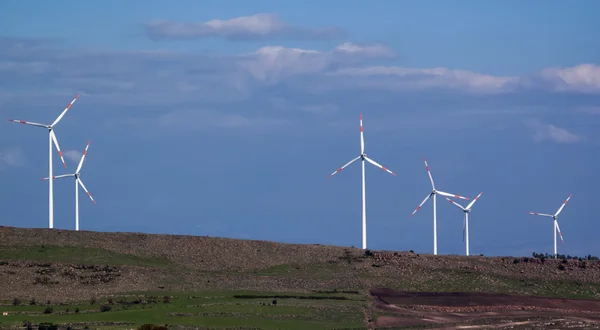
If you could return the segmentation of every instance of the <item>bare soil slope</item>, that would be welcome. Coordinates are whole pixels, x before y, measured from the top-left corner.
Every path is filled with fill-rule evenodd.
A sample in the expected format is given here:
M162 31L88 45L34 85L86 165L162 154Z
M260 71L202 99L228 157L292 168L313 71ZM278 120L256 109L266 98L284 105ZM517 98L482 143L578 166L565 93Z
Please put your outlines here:
M600 265L599 261L555 260L543 260L533 258L421 255L409 252L368 251L352 248L316 245L285 244L272 242L178 235L157 235L133 233L115 233L0 227L0 299L52 299L56 301L79 300L122 292L155 290L170 291L243 290L291 292L307 292L337 290L353 290L367 293L372 288L383 287L405 291L438 292L488 292L576 298L600 298Z

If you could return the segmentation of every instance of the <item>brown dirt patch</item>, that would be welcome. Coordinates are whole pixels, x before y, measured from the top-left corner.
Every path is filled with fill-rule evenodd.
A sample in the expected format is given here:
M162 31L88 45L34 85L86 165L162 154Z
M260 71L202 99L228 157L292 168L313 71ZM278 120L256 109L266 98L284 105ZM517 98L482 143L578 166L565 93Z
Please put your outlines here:
M468 329L508 327L516 328L521 327L531 328L548 323L569 323L569 328L581 328L600 327L600 301L589 299L568 299L489 293L439 292L405 292L382 288L369 290L375 300L374 307L383 315L377 318L376 327L385 327L438 326L445 329ZM562 326L554 324L552 327L562 328Z

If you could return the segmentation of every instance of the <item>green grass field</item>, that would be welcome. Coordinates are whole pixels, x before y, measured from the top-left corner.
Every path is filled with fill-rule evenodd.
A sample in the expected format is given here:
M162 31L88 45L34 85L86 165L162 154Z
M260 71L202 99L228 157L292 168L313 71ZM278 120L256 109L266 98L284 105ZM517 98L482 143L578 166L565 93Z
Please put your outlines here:
M128 254L123 254L109 251L104 249L67 246L38 245L36 246L14 246L10 248L4 248L0 249L0 260L25 260L50 262L59 262L80 263L110 265L130 265L154 267L167 267L174 264L168 260L150 257L144 257Z
M106 298L95 302L83 302L66 305L31 305L26 301L17 307L7 300L0 309L10 315L0 317L0 326L22 325L25 320L35 324L46 322L57 324L73 324L81 328L85 322L91 330L97 328L108 329L115 326L113 322L124 322L119 328L134 328L147 323L162 325L201 325L205 327L247 327L265 329L320 329L363 328L363 309L367 303L362 295L350 293L325 293L303 294L256 292L227 292L180 293L150 292L139 292L111 297L111 303ZM102 312L101 306L109 306L111 310ZM44 315L44 309L52 307L52 312ZM167 302L163 301L165 296L170 297Z

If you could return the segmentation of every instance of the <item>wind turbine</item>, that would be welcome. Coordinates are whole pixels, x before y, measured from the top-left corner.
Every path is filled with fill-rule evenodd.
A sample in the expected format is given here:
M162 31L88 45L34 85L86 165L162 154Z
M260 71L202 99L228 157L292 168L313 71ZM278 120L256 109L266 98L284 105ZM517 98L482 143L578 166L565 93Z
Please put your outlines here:
M90 144L89 140L88 143L84 151L78 166L74 174L65 174L51 177L52 179L56 179L68 177L75 177L75 207L76 231L80 230L79 229L79 206L78 204L79 200L78 189L80 184L81 186L94 204L97 204L85 186L80 178L80 171L81 169ZM43 178L40 180L49 180L49 178Z
M56 119L51 125L39 124L40 123L29 122L22 120L18 120L8 119L12 122L30 125L44 128L48 129L49 133L49 177L52 178L53 174L52 165L52 142L55 145L62 162L66 169L66 165L56 137L53 130L55 125L61 120L79 96L78 93L75 98L69 103L63 111ZM53 228L53 180L51 179L49 181L49 228Z
M572 194L570 194L560 207L557 212L553 215L534 212L528 212L528 214L533 215L539 216L552 217L553 218L554 226L553 232L554 236L554 253L555 259L557 256L557 243L556 234L558 230L558 232L561 240L564 245L564 241L557 220L558 216L566 205L572 196Z
M482 191L481 193L474 198L467 206L468 207L464 207L451 199L447 197L445 197L448 201L460 208L464 212L465 218L464 216L463 229L463 241L465 241L466 247L466 256L469 256L469 242L468 221L468 216L474 204L479 198L483 193Z
M433 196L433 231L434 241L433 239L434 247L434 255L437 255L437 237L436 206L436 195L439 194L443 196L449 197L453 197L466 200L470 200L470 198L465 197L436 190L433 179L428 166L426 159L424 159L425 165L432 187L432 191L413 212L411 215L411 217L424 205L431 196Z
M360 144L361 152L359 156L353 159L329 175L329 178L341 171L348 166L361 158L362 168L362 249L367 249L366 230L366 204L365 181L365 161L366 161L379 168L395 176L397 175L385 167L384 167L373 160L367 157L367 155L364 151L364 139L363 132L362 113L360 116Z

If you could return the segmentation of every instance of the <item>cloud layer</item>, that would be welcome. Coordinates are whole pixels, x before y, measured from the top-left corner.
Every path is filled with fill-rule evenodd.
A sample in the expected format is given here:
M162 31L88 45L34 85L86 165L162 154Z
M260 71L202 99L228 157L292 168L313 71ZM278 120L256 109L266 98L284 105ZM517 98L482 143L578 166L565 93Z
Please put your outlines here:
M78 90L97 102L128 103L172 104L179 101L241 100L260 90L275 85L292 87L297 91L312 93L364 90L407 91L447 91L455 93L487 94L533 92L600 94L600 65L586 64L563 68L549 68L537 73L520 76L497 76L465 70L442 68L409 68L392 65L396 57L393 51L381 44L358 44L347 42L327 51L271 46L265 46L253 52L236 55L208 55L162 51L63 51L41 42L3 38L0 42L0 86L4 90L0 95L0 105L10 101L16 92L25 92L29 90L45 90L48 94L69 96ZM371 65L387 61L390 65Z
M399 113L410 110L412 118L397 118L395 122L426 122L428 126L451 127L462 125L473 116L530 113L543 113L544 109L561 107L587 114L597 113L597 105L600 100L600 65L582 64L574 67L552 68L520 76L497 76L465 70L445 68L410 68L398 66L396 52L382 44L362 44L343 42L327 50L268 46L236 55L212 55L166 51L140 51L62 50L58 41L0 38L0 112L21 107L44 106L50 103L64 105L79 91L88 105L98 106L107 111L126 108L128 112L116 117L105 117L108 126L139 124L162 128L177 127L194 130L211 128L215 129L285 127L296 117L315 115L330 116L341 111L386 108ZM530 121L528 125L537 140L570 143L582 141L582 137L555 126ZM381 127L391 126L391 122L381 123Z
M326 39L338 37L342 35L342 30L333 27L319 28L305 28L293 26L281 21L276 14L268 13L260 13L249 16L245 16L222 20L220 19L214 19L203 22L184 23L165 20L159 20L146 23L144 27L147 34L151 39L158 40L167 40L198 39L212 37L218 37L235 40L284 38L303 39Z

